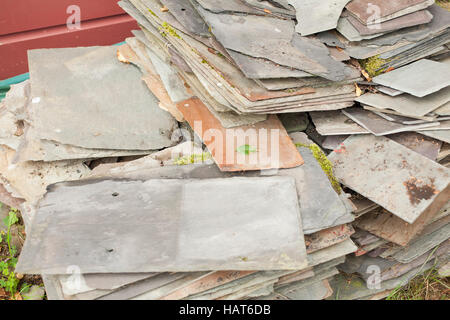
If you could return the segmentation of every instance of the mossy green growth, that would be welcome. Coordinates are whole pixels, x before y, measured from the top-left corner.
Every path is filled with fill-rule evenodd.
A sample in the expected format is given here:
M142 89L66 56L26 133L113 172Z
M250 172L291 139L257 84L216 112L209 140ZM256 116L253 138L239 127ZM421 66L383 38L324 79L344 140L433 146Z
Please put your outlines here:
M307 145L305 144L298 143L297 142L296 147L305 147L310 149L314 156L327 176L334 190L339 194L341 194L342 190L341 186L339 182L333 173L333 168L332 164L318 145L314 144Z
M167 22L163 22L162 27L163 30L169 34L177 38L181 39L181 38L177 33L175 29L169 24Z
M212 159L212 157L210 153L208 152L204 152L201 154L193 154L189 156L185 156L174 159L174 164L177 165L186 165L195 163L202 162Z
M391 60L388 59L383 59L379 57L379 55L376 56L367 59L361 60L359 60L359 62L364 69L368 72L371 77L374 77L383 73L387 69L382 67Z
M156 17L156 14L150 9L147 10L152 14L152 15Z

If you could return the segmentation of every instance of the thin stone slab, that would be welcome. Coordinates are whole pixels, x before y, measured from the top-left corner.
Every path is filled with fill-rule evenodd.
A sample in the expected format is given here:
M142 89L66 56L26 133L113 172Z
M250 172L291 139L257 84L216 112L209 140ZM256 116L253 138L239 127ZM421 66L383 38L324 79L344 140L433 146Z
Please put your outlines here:
M378 33L370 35L361 35L358 30L354 27L354 25L350 23L349 19L346 17L341 17L338 22L336 29L339 33L343 35L348 41L353 42L359 42L365 40L373 39L381 36L385 33Z
M446 207L442 206L439 210L441 211L437 214L430 210L421 215L413 224L409 224L396 216L386 211L379 208L368 213L355 221L354 225L357 227L367 231L379 237L401 246L405 246L419 233L423 234L426 233L427 229L430 229L429 225L434 219L446 211ZM398 230L402 230L402 232L398 232Z
M356 134L369 134L369 131L362 127L346 116L340 111L325 111L323 112L310 112L310 115L315 126L317 131L323 136L345 135Z
M414 132L406 132L404 133L400 133L388 136L391 139L428 158L434 161L438 158L439 152L441 150L442 142L438 140L430 138Z
M298 22L296 26L295 31L304 36L313 34L333 29L335 29L340 16L344 8L351 0L338 0L340 1L330 0L322 1L318 2L313 0L302 1L298 0L288 0L288 3L294 7L296 11L296 17Z
M434 232L418 239L409 244L408 247L396 253L392 257L397 261L403 263L409 263L421 255L447 240L449 236L450 232L450 223Z
M185 285L180 287L163 297L161 297L161 300L177 300L185 298L191 295L197 294L199 293L230 282L244 277L255 272L251 271L216 271L200 277L194 281L190 282Z
M407 263L400 263L393 260L389 260L377 257L373 258L374 257L365 256L355 257L350 255L346 257L346 262L338 267L338 269L348 274L354 273L358 273L366 282L372 274L370 271L370 266L375 266L379 267L381 272L380 277L380 281L384 281L401 276L411 270L421 266L429 260L433 260L438 256L440 260L447 254L448 256L448 249L450 249L450 241L445 242L436 251L430 250Z
M25 273L66 274L68 266L77 265L83 273L109 273L138 272L232 270L294 270L306 267L307 263L297 196L294 179L290 177L237 178L198 180L150 180L144 181L96 180L53 185L40 205L17 266L17 272ZM217 209L211 213L212 202ZM147 215L155 210L161 214Z
M326 175L313 155L309 148L299 147L299 151L305 159L305 165L289 169L239 172L223 172L214 164L203 163L180 166L155 166L150 162L144 162L145 158L131 162L127 165L102 165L94 169L91 178L113 177L119 179L202 179L221 178L237 176L254 177L259 177L276 175L293 177L296 181L297 193L301 210L303 233L310 234L325 229L351 222L355 219L345 205L342 198L333 189ZM295 144L300 140L294 140Z
M58 276L58 280L61 284L64 295L73 295L94 290L114 290L119 288L151 277L157 275L154 273L141 273L117 274L106 273L102 274L89 274L79 275L78 281L74 281L74 275L62 275Z
M207 37L205 36L210 36L207 25L206 24L194 8L189 0L160 0L161 2L178 21L190 32L197 35Z
M405 94L394 97L382 94L367 93L355 99L358 102L362 104L371 106L381 110L386 109L393 110L404 116L417 117L422 117L450 101L450 88L446 88L438 92L422 98L418 98L411 95Z
M258 14L262 14L262 11L247 5L243 1L237 0L229 0L225 1L221 0L196 0L203 8L215 13L220 13L224 12L231 13L237 13Z
M437 213L440 208L439 204L443 205L450 195L450 171L434 162L387 138L363 135L349 137L344 143L342 147L329 155L329 159L334 165L334 174L342 183L396 215L405 221L411 224L427 210Z
M14 198L24 199L32 204L36 203L46 192L47 186L54 183L64 181L77 180L89 174L90 170L82 161L78 160L47 162L23 162L12 166L12 161L15 156L15 152L8 148L4 148L0 146L0 181L8 193Z
M45 49L29 51L29 57L31 80L32 122L39 134L39 138L50 140L86 148L129 150L151 150L164 148L173 144L169 137L177 124L172 116L159 108L157 100L141 80L141 73L135 66L124 64L118 60L116 55L117 47L87 47L83 48Z
M387 290L390 290L404 286L412 279L422 272L432 267L434 262L430 260L429 262L419 267L414 269L399 277L381 282L380 288L370 288L362 278L353 276L350 278L342 274L336 276L329 282L332 288L334 293L329 299L332 300L353 300L362 298L379 293L383 293Z
M432 121L436 121L440 120L438 118L430 117L435 119L428 119L430 120L422 119L418 119L407 117L392 113L388 113L371 110L370 111L372 112L386 120L391 121L389 122L394 122L406 125L411 125L418 124L429 123ZM367 110L369 109L364 109Z
M408 131L413 131L418 130L429 127L435 127L439 125L439 122L429 122L417 124L406 125L399 123L394 122L387 120L372 112L361 108L356 107L354 108L349 108L342 111L345 115L376 136L383 136L396 133Z
M383 54L387 53L391 51L409 46L414 50L420 45L424 43L431 43L436 38L444 34L445 38L445 31L450 25L449 17L450 13L437 5L432 5L427 9L433 16L432 21L428 24L404 29L394 32L372 39L363 41L359 43L348 43L346 50L350 56L359 59L365 59L380 54L382 58L386 58Z
M441 130L443 131L437 130L439 131L421 131L420 133L426 136L442 141L448 143L450 143L450 130Z
M344 241L350 238L350 237L354 232L353 226L344 224L342 225L319 231L310 235L305 236L306 249L308 254L322 249L330 246Z
M450 116L450 103L446 103L446 104L433 111L433 113L434 113L441 116Z
M239 52L250 56L267 59L279 64L297 69L335 81L339 81L345 79L350 69L343 64L330 57L328 49L320 42L321 41L302 37L294 32L294 22L289 20L283 20L271 17L249 16L238 16L226 14L214 14L203 9L199 9L200 13L211 27L212 32L225 48ZM241 33L244 28L246 33Z
M231 50L227 50L234 61L244 74L247 77L251 79L264 79L279 78L300 77L304 77L311 76L310 74L303 71L282 66L275 63L269 60L260 58L256 58Z
M208 147L216 163L222 171L242 171L281 168L292 168L303 164L303 160L280 122L276 116L270 116L267 120L251 125L225 129L220 123L204 105L201 100L194 98L177 104L177 106L196 133ZM248 148L248 151L239 151L239 148Z
M372 0L354 0L346 6L348 12L364 24L367 25L380 23L403 16L428 7L435 2L432 0L406 0L394 1ZM374 12L379 15L374 16Z
M360 35L372 35L382 33L390 32L405 28L428 23L432 20L433 16L429 11L425 10L421 10L413 13L384 22L376 24L375 26L368 26L362 23L357 19L351 15L347 16L347 20L355 27Z
M378 86L377 89L379 91L390 96L397 96L403 94L404 92L393 89L388 87L382 86Z
M406 66L383 74L373 78L373 82L382 85L405 92L417 97L423 97L436 92L446 87L450 86L450 64L433 61L431 60L423 59Z

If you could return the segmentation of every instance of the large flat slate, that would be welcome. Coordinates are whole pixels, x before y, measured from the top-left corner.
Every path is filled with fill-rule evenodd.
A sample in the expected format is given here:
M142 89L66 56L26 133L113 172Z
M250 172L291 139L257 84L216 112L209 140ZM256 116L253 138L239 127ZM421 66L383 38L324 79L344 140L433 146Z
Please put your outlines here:
M294 179L290 177L236 178L225 179L184 180L93 180L53 185L41 203L21 254L16 271L23 273L66 274L68 266L77 265L83 273L108 273L184 271L235 270L295 270L307 267L306 252Z
M387 95L368 93L361 96L355 99L359 103L380 109L388 109L393 110L404 116L418 117L422 117L450 101L450 88L445 88L435 93L422 98L415 97L408 94L403 94L399 96L392 97Z
M447 200L450 194L450 170L387 138L367 135L352 136L345 140L339 149L329 155L329 159L334 165L334 173L341 182L370 200L380 205L408 223L412 223L428 209L437 213ZM441 206L436 205L443 202Z
M159 108L158 101L141 80L141 73L135 66L118 61L116 54L117 47L83 47L81 48L47 49L33 50L29 52L29 57L31 84L31 108L32 122L40 138L85 148L100 149L151 150L164 148L173 144L170 137L177 123L170 114Z
M450 64L438 62L426 59L422 59L404 67L388 72L373 78L373 82L382 85L405 92L417 97L423 97L450 86Z

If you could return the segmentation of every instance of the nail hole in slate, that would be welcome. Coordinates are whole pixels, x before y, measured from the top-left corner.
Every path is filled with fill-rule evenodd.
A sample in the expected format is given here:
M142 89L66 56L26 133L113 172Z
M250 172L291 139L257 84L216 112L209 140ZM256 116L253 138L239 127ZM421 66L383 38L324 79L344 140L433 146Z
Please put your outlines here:
M119 193L115 192L111 194L113 195L111 196L115 197L119 196Z
M107 253L108 252L110 253L114 251L114 249L107 249Z

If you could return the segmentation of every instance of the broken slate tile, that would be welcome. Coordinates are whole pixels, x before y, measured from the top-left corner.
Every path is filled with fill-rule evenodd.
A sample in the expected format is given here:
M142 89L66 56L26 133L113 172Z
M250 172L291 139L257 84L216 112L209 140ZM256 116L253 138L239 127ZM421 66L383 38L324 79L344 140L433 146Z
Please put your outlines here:
M295 29L300 35L305 36L329 30L336 28L338 20L344 8L351 0L327 0L318 2L313 0L308 0L304 1L300 0L288 0L288 3L294 7L296 11L296 18L298 22Z
M310 115L314 124L316 127L317 132L324 136L337 135L364 134L369 134L369 131L359 125L352 120L345 116L340 110L336 111L310 112Z
M450 63L443 63L425 59L423 59L403 67L380 75L373 78L373 82L382 85L405 92L417 97L424 97L428 95L450 86L450 79L448 75L450 74Z
M335 176L345 185L383 207L405 221L411 224L427 210L437 213L441 207L436 204L443 205L448 199L450 191L450 171L444 167L387 138L368 135L350 136L340 148L329 155L329 159L334 165Z
M136 272L232 270L292 270L304 268L307 263L295 182L291 177L239 178L197 180L181 179L136 181L110 180L96 180L53 185L40 205L19 260L16 271L22 273L67 274L69 265L77 265L83 273L112 273ZM211 202L215 205L217 210L211 213ZM155 210L162 214L148 215ZM124 225L124 213L128 216ZM138 249L139 255L132 251ZM255 225L255 219L261 222ZM71 202L78 203L72 207ZM273 216L275 210L278 216Z

